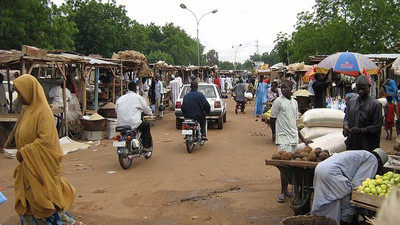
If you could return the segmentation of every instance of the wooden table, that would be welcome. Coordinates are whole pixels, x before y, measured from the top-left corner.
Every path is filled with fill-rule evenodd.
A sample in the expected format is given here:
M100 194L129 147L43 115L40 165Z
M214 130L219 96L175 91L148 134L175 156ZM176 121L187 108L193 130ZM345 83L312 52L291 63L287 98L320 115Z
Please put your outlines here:
M6 148L12 141L13 136L14 138L15 125L18 120L20 116L20 114L0 114L0 136L1 134L0 141L0 152L2 152L3 147Z
M0 114L0 122L16 122L18 119L20 115L21 114Z
M313 186L314 170L318 163L316 162L305 161L285 160L275 160L265 159L266 165L276 166L287 181L287 182L293 186L293 196L290 205L295 215L303 215L309 213L311 210L311 198L313 191Z

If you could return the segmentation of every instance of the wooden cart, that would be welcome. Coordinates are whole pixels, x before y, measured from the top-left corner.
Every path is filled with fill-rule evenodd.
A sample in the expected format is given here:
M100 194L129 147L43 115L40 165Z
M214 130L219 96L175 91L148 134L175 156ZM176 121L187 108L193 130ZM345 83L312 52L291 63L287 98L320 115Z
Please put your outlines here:
M318 163L316 162L305 161L285 160L273 160L265 159L266 165L276 166L284 177L293 188L293 196L291 200L290 206L293 210L295 215L303 215L309 213L311 209L311 198L313 191L313 186L314 170Z

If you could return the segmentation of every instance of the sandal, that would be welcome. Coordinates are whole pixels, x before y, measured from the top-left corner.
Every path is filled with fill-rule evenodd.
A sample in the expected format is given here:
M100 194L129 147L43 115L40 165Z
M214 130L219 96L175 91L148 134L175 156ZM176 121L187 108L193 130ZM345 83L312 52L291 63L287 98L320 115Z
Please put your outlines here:
M285 195L285 197L290 198L293 196L291 192L286 192Z
M277 198L277 201L280 203L284 203L286 201L285 196L286 195L282 194Z

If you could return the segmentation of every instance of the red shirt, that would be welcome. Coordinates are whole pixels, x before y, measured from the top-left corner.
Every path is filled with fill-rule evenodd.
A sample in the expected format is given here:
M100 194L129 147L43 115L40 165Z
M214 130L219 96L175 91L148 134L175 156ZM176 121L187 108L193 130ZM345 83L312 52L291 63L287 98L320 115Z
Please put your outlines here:
M214 80L214 84L216 84L220 89L221 87L220 80L217 76Z
M394 115L395 105L393 104L388 104L387 107L387 111L385 119L385 122L394 122Z

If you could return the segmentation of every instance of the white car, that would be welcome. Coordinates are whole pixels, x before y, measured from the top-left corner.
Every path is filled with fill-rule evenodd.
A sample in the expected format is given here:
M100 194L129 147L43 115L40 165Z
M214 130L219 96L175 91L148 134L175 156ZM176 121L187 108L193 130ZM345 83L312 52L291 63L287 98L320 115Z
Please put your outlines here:
M217 122L218 129L223 129L223 125L226 121L226 103L222 97L222 95L218 87L214 84L198 83L198 91L204 94L211 107L210 110L210 114L206 116L206 120ZM177 129L181 129L183 118L184 120L183 113L181 110L181 106L183 101L183 98L186 93L190 92L191 88L190 89L190 84L185 84L182 88L178 98L175 105L176 127Z

